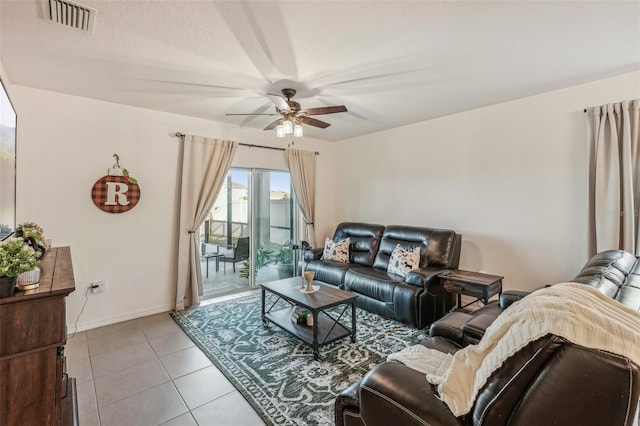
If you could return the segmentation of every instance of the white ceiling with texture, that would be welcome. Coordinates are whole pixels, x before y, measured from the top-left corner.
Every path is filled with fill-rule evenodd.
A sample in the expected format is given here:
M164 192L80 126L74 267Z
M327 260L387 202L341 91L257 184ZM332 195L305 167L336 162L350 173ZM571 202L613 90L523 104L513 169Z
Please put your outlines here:
M78 1L99 11L93 35L54 24L43 19L43 3L39 0L0 0L0 58L10 83L263 129L274 117L227 117L227 113L275 112L275 106L266 95L289 86L299 91L295 99L305 108L345 104L347 112L315 117L332 124L325 130L305 126L305 135L322 140L336 141L640 69L640 1L604 1L466 2L454 1L162 1L82 0Z

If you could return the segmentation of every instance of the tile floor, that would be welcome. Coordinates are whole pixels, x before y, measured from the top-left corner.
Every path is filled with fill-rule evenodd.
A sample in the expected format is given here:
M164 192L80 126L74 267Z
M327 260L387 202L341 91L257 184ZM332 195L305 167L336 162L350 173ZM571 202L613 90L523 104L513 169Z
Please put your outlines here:
M77 333L68 339L65 352L69 374L77 379L79 418L81 426L115 426L122 425L143 426L160 425L187 426L191 425L210 426L263 425L262 420L234 387L186 335L167 313L164 313ZM206 304L215 302L210 300L201 303Z

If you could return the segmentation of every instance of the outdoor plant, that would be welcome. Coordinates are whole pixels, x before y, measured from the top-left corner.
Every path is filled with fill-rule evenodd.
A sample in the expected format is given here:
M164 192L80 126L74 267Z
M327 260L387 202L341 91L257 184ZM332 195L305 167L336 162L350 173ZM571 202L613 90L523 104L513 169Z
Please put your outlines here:
M282 247L281 247L273 254L272 259L275 264L292 264L294 261L294 252L291 246L291 241L287 240Z
M274 254L272 258L273 263L276 265L278 276L281 280L282 279L294 276L294 252L291 246L292 245L291 241L287 240L282 247L279 248Z
M273 251L264 247L257 250L255 258L256 258L255 273L257 274L259 270L269 265L272 261ZM238 275L242 278L248 279L249 277L250 265L248 261L244 261L241 267Z
M31 271L40 265L40 261L37 258L38 255L34 249L27 244L23 239L12 237L0 243L0 277L15 277L25 272Z

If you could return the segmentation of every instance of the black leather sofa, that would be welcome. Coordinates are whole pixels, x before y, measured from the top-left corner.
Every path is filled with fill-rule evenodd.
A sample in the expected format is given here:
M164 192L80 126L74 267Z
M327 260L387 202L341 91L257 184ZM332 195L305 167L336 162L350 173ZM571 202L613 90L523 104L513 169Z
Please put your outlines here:
M579 425L583 426L620 425L632 425L636 417L640 395L640 367L627 358L573 344L563 338L549 334L529 344L509 358L490 378L480 391L470 412L463 417L454 417L444 402L438 399L435 387L427 382L424 374L396 362L387 362L377 365L360 380L349 387L338 396L335 403L335 420L337 426L418 425ZM573 281L592 286L630 308L640 312L640 261L633 254L618 250L599 253L589 260ZM466 345L476 342L495 318L513 302L527 295L523 292L503 292L499 302L490 304L472 313L452 312L431 326L431 336L422 345L448 353L454 353Z
M313 249L305 254L306 270L315 272L315 279L356 293L358 297L356 302L359 307L381 315L422 329L444 315L442 298L446 298L444 306L452 306L451 294L445 293L438 275L445 270L457 268L460 256L461 236L451 230L406 226L387 226L371 224L346 222L338 225L333 238L336 243L350 237L349 263L321 260L322 248ZM410 272L404 277L386 272L390 256L397 244L408 250L420 247L420 268Z

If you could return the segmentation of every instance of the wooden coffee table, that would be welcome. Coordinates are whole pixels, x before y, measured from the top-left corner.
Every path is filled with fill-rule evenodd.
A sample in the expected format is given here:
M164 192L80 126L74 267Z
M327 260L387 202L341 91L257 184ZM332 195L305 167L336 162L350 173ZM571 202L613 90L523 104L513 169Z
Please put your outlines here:
M273 323L311 346L313 350L314 359L319 360L319 348L330 343L350 335L351 342L355 342L356 336L356 315L355 302L357 295L314 280L311 284L321 286L316 293L305 293L298 290L301 285L301 277L294 277L261 284L262 289L261 308L262 320L264 327L268 327L269 323ZM291 318L295 305L308 309L313 317L313 326L294 323ZM351 328L339 321L351 306ZM277 296L276 300L266 310L266 291ZM336 316L326 310L339 305L346 305L341 313ZM283 308L279 307L274 310L279 300L285 300L290 306Z

